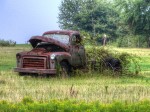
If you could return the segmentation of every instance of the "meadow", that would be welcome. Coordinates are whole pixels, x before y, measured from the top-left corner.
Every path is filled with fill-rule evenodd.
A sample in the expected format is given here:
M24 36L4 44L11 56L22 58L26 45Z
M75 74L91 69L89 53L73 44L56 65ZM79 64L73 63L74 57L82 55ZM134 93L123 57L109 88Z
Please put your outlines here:
M13 68L16 66L16 62L15 55L17 52L26 51L32 48L30 46L18 45L15 47L1 47L0 50L0 101L4 100L10 102L20 102L25 97L29 97L36 101L40 101L45 102L55 99L64 100L68 99L70 100L83 101L87 102L96 101L103 103L107 103L109 104L115 101L117 101L127 103L134 103L145 100L149 100L150 98L150 50L148 49L138 49L114 48L110 48L121 52L127 52L133 54L140 57L139 62L141 67L141 71L139 75L134 77L122 76L107 76L97 73L88 73L78 74L75 76L65 79L63 79L59 77L51 77L47 78L43 77L19 76L17 73L13 72Z

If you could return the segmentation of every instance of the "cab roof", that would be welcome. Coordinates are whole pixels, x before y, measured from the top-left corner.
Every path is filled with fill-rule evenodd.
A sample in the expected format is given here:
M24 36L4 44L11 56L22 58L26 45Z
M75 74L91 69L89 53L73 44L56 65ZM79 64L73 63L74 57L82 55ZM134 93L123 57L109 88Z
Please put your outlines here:
M63 34L70 35L70 36L74 34L76 34L80 35L81 34L77 31L69 30L54 30L52 31L48 31L44 33L43 34L43 35L50 34Z

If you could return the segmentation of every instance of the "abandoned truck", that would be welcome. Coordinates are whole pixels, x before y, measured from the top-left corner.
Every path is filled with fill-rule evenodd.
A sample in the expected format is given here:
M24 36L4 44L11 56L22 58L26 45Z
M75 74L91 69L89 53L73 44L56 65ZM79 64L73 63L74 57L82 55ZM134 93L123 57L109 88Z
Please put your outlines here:
M20 74L26 74L24 73L31 74L49 74L53 75L58 73L64 75L70 75L72 68L84 68L86 65L86 60L85 49L83 45L81 43L82 39L79 32L77 31L47 31L49 32L45 32L42 36L33 36L29 41L33 48L31 51L17 53L16 55L17 63L17 67L13 69L15 70L14 71L19 73Z

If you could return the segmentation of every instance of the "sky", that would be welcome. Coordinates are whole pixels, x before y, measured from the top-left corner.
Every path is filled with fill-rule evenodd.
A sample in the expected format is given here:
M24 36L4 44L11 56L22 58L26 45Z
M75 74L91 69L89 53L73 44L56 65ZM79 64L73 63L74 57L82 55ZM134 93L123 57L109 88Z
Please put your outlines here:
M38 35L42 35L45 31L54 30L59 30L60 28L59 29L58 19L59 7L61 3L61 0L0 0L0 39L8 40L12 40L17 42L17 44L19 44L27 42L30 38L32 36Z

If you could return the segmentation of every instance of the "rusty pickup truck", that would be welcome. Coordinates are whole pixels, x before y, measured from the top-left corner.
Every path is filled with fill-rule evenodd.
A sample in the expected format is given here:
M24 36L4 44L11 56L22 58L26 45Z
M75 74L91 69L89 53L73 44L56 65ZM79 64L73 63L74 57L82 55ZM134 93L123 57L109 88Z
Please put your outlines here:
M48 74L50 75L61 74L65 76L71 75L70 74L73 68L77 69L84 68L86 65L86 60L85 49L83 45L82 44L82 37L81 37L79 32L77 31L65 31L62 30L58 31L50 31L46 32L41 36L35 36L31 37L29 41L33 48L30 51L22 52L16 54L17 66L18 67L14 68L14 71L19 73L20 74Z

